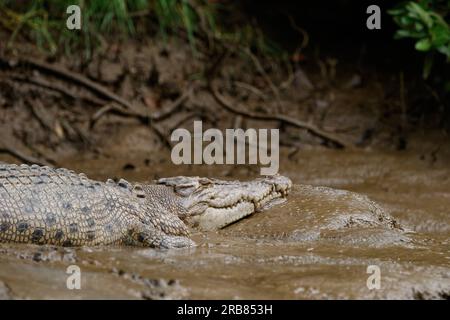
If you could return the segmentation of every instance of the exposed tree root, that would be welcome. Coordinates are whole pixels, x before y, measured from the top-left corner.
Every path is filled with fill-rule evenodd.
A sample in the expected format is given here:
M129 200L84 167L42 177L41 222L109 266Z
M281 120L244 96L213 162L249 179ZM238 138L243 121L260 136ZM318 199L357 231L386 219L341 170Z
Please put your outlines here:
M16 75L12 75L11 78L15 80L27 82L41 87L61 93L73 99L77 99L84 100L91 103L98 105L104 105L105 101L97 98L94 96L90 96L83 94L77 93L71 90L66 87L53 82L50 82L40 77L29 77Z
M105 87L93 81L82 75L72 71L66 69L60 66L58 66L41 61L31 58L19 58L21 59L17 62L22 65L28 65L33 67L44 71L64 78L73 81L110 100L114 101L127 108L133 110L134 108L132 104L128 101L117 95ZM9 65L12 65L4 58L0 56L0 60Z
M135 117L142 121L142 122L147 123L150 121L160 121L165 119L173 115L189 97L192 92L192 88L188 88L188 89L184 91L182 95L168 106L159 112L150 114L139 113L125 109L115 103L114 102L106 105L100 109L91 117L90 122L90 127L93 127L98 120L104 115L110 112L123 116L130 117Z
M264 114L248 111L247 107L240 105L234 107L230 99L220 93L214 81L210 81L210 89L212 94L216 101L228 111L246 117L266 121L279 121L285 124L293 126L298 128L305 129L312 134L334 144L338 147L343 148L354 148L354 145L335 135L319 128L312 124L283 115L275 115Z
M26 154L14 148L8 147L4 147L0 146L0 153L6 153L16 158L21 161L26 162L24 163L43 165L51 165L50 163L45 160L36 158L32 156Z

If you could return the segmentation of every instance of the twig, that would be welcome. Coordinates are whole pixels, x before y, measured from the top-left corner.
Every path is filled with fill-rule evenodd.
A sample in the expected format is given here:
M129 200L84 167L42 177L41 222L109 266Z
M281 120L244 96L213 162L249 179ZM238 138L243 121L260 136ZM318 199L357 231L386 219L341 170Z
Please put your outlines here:
M167 118L173 114L191 95L193 90L191 86L189 88L184 91L182 95L167 107L163 108L165 109L157 113L152 114L149 116L150 120L157 121L163 120Z
M112 104L107 104L98 110L92 115L90 119L90 123L89 127L92 128L95 124L102 116L115 108L116 107ZM123 111L119 108L118 109L120 110L119 112Z
M49 131L54 133L55 129L54 122L56 120L52 117L51 119L49 116L46 112L44 107L41 101L38 99L28 98L30 99L25 99L26 105L27 103L30 108L32 113L41 125Z
M126 117L137 118L141 123L148 124L151 119L151 116L140 113L134 112L124 108L114 102L112 102L97 110L91 117L89 123L89 128L93 128L98 120L105 115L110 112L114 114Z
M265 71L257 57L247 48L246 47L243 51L249 56L255 65L258 71L263 77L273 92L277 100L278 105L281 109L280 96L279 91L277 87L274 84L268 75Z
M233 83L237 86L247 90L264 99L267 99L267 95L259 89L249 84L240 81L236 81Z
M171 116L190 96L192 92L192 87L189 87L182 95L167 107L159 112L153 114L147 115L131 111L123 108L114 103L114 102L106 105L100 109L91 117L90 122L91 129L95 124L101 117L109 112L113 112L120 115L130 117L135 117L142 121L142 122L147 123L150 121L160 121L165 119Z
M137 118L141 121L144 122L148 122L148 118L144 115L139 114L135 113L123 108L116 104L117 103L112 102L99 109L99 110L94 113L90 119L89 124L89 128L93 128L97 121L103 116L110 112L123 116L128 117L133 117Z
M196 118L201 118L201 116L199 113L191 112L190 112L180 119L174 124L171 126L169 131L171 132L176 129L189 120Z
M302 28L299 27L296 23L292 16L293 15L287 14L288 18L292 28L294 29L302 35L302 41L299 50L306 48L309 42L309 36L307 32Z
M154 131L163 143L165 147L166 147L170 150L172 150L172 145L170 140L164 132L160 127L153 123L151 125L150 123L150 128Z
M319 128L312 124L307 123L300 120L297 120L285 115L276 115L262 114L254 112L244 111L248 109L244 106L239 106L235 108L228 98L219 93L218 89L211 80L210 85L210 89L215 100L226 109L231 112L235 114L241 115L246 117L266 121L279 121L292 126L299 128L305 129L312 134L321 138L325 140L333 143L339 147L353 149L353 145L346 141L334 135Z
M289 87L293 82L295 80L295 76L293 68L291 63L287 62L286 64L288 71L288 78L279 85L280 89L285 89Z

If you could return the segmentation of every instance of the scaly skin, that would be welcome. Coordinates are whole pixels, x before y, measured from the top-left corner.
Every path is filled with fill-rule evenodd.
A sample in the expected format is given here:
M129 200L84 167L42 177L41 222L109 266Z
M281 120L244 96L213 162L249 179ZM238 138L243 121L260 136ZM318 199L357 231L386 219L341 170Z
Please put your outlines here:
M161 179L154 184L133 184L123 180L116 182L109 180L104 183L88 179L84 174L77 174L66 169L54 169L47 167L20 165L0 165L0 242L11 242L45 244L68 246L87 246L119 244L128 244L162 248L183 247L196 245L190 240L187 224L195 225L208 230L221 228L248 215L274 204L285 198L291 186L289 178L278 176L259 179L251 182L233 182L194 177L177 177Z

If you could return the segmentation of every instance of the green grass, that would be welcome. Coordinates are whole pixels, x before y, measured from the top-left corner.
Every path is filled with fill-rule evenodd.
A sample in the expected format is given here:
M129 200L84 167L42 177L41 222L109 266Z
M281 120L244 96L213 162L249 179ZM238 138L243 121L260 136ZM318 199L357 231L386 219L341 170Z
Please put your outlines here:
M71 54L81 49L88 58L97 46L111 37L115 39L125 39L129 37L145 36L147 32L156 29L161 36L166 39L171 36L182 36L187 39L194 53L198 45L198 40L200 36L211 41L220 41L254 48L265 54L276 54L282 52L274 44L267 40L257 27L250 25L235 27L235 29L226 29L218 21L218 10L233 10L229 5L225 8L220 3L206 0L61 0L57 1L43 0L34 0L22 2L7 0L2 0L0 4L0 25L11 31L11 36L8 42L8 47L12 48L20 36L24 36L35 42L41 50L51 55L59 53ZM79 5L82 13L82 31L69 30L64 26L67 18L66 9L71 4ZM137 33L137 24L144 26Z
M130 12L147 8L149 2L142 0L131 1L119 0L97 0L93 1L73 0L48 1L42 0L34 0L23 3L8 0L0 3L1 24L12 32L7 47L12 47L18 36L21 33L32 38L42 50L54 55L63 48L66 52L82 46L87 54L91 53L93 47L97 44L102 33L117 34L120 38L134 34L135 30L133 22L130 16ZM82 13L82 31L67 30L65 23L67 18L66 9L71 4L79 5Z

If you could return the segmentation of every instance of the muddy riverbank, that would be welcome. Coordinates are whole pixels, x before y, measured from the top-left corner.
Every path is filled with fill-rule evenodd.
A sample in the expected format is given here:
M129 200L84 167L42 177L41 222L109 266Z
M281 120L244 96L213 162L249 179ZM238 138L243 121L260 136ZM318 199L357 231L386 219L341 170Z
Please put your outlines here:
M163 298L214 299L294 299L339 298L447 299L450 293L450 225L448 208L450 208L450 168L442 162L431 164L417 155L387 152L359 151L349 152L322 150L302 151L296 159L284 164L281 173L290 176L296 185L285 204L254 215L218 232L194 232L193 237L199 247L187 250L172 250L166 251L137 248L53 248L24 245L0 245L0 278L3 285L3 296L13 298L102 298L159 299ZM101 180L106 175L120 176L133 180L142 181L164 173L178 174L177 167L164 165L122 170L117 161L84 161L69 158L66 165ZM74 264L80 266L82 273L82 290L68 290L66 286L66 267ZM381 289L369 290L366 284L368 278L367 269L369 265L379 266L381 274ZM220 176L220 168L193 166L188 174L213 175ZM235 172L231 177L248 178L254 173L243 168L241 172ZM350 190L358 193L342 191L333 188ZM365 195L378 203L371 202Z

